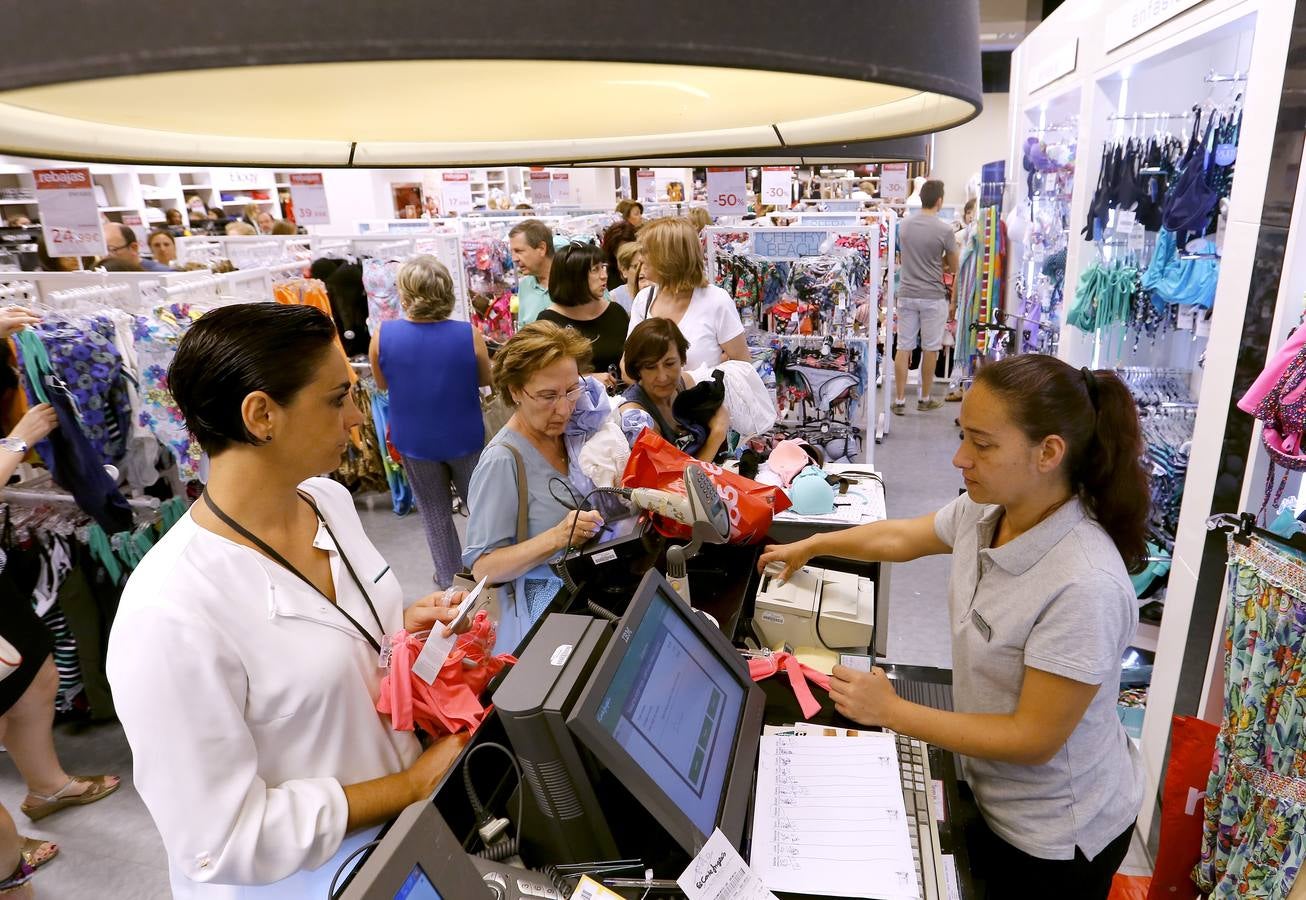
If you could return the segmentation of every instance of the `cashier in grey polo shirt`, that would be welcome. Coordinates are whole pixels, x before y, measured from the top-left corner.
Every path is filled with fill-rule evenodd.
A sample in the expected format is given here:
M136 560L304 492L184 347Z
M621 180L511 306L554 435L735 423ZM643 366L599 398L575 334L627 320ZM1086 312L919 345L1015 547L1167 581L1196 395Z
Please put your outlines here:
M1106 899L1113 875L1125 856L1143 792L1142 765L1116 714L1121 659L1137 625L1137 606L1125 563L1142 564L1149 498L1137 412L1128 390L1113 374L1078 370L1053 357L1028 353L982 368L961 409L962 440L953 462L961 471L968 492L935 514L862 526L766 549L760 563L783 562L785 578L815 555L900 563L933 554L952 553L949 604L955 713L936 710L899 699L880 668L865 674L835 666L829 693L840 713L857 722L889 728L963 755L963 769L983 816L969 855L989 884L990 897L1022 897L1037 883L1039 897Z

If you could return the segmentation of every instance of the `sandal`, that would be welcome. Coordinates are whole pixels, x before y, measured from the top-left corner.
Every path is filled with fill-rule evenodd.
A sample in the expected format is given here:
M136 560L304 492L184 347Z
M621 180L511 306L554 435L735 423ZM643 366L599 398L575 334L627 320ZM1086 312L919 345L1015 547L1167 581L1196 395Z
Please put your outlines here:
M22 860L33 869L37 869L55 858L59 852L59 845L53 842L24 836L20 836L22 842L21 849Z
M74 776L58 791L51 795L29 794L37 799L35 803L24 801L20 808L31 821L39 820L69 806L84 805L95 802L115 792L121 783L117 776L107 775L98 776ZM84 792L72 796L65 793L77 783L83 783L88 785Z

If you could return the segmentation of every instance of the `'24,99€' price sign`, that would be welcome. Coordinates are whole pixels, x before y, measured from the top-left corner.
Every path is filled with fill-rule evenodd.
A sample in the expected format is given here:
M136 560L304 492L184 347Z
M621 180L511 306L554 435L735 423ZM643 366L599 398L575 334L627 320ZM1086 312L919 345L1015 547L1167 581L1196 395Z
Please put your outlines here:
M748 212L748 199L746 171L743 167L731 168L709 168L707 172L708 210L712 216L742 216Z
M91 174L87 168L62 168L58 169L35 169L33 173L45 242L50 256L105 256L107 251Z

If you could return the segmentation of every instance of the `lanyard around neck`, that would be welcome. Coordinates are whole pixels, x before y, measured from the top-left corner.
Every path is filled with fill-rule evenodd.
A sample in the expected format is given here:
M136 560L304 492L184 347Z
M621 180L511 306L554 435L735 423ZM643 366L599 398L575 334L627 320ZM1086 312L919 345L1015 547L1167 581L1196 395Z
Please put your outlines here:
M202 496L206 504L217 517L236 532L253 543L268 556L295 575L316 593L329 600L313 582L276 550L237 522L217 506L206 491ZM375 607L354 570L340 543L336 539L329 525L311 499L300 492L300 497L312 508L318 520L327 530L351 578L361 593L383 636L386 632ZM332 602L332 606L340 612L379 654L382 648L377 639L337 602Z

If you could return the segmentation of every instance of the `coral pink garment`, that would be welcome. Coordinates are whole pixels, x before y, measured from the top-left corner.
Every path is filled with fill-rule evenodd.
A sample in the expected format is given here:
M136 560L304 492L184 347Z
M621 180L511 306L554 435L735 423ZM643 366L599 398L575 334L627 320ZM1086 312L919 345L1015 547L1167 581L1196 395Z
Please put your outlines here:
M488 683L507 664L517 662L510 654L490 655L495 639L495 627L482 610L474 618L470 629L459 637L442 666L434 683L429 685L412 673L412 666L426 642L402 630L389 638L392 650L389 671L382 680L376 709L390 716L395 731L413 731L415 725L434 738L464 730L473 733L491 708L482 704L480 698ZM463 659L471 660L475 665L465 666Z
M811 718L820 711L821 706L812 693L806 681L810 680L828 692L830 684L829 676L802 663L792 654L783 651L773 653L768 657L754 657L749 659L749 672L753 681L761 681L781 671L786 672L804 717Z

